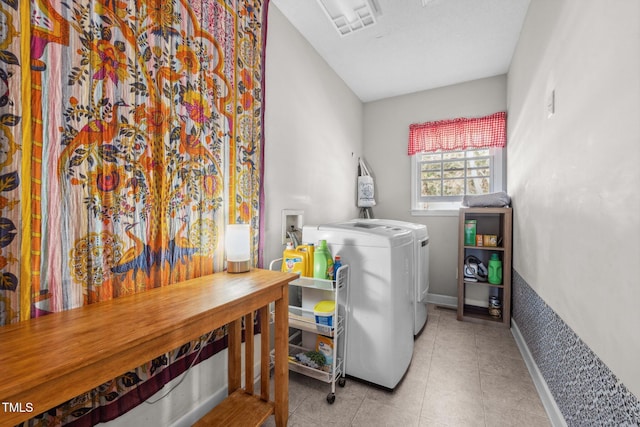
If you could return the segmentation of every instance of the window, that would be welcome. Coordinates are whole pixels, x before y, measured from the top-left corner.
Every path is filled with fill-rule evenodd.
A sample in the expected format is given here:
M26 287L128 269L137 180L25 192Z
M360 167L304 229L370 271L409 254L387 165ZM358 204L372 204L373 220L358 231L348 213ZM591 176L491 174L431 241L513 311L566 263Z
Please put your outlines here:
M506 112L498 112L485 117L471 118L460 118L415 124L409 125L409 140L407 152L412 159L412 213L430 210L458 209L464 195L476 195L504 191L504 172L505 165L503 153L506 142Z
M503 173L504 165L502 148L486 148L455 151L442 151L417 153L412 156L412 211L436 210L441 209L458 209L464 195L475 195L503 191Z

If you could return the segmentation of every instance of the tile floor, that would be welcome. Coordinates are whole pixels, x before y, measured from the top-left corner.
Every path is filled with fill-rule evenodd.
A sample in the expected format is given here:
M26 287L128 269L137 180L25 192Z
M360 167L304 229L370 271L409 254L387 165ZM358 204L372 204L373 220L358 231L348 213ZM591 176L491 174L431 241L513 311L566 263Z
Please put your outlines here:
M412 362L406 375L393 392L379 389L348 377L344 388L336 387L336 402L331 406L325 401L330 385L290 371L289 402L289 426L321 427L332 426L399 426L403 427L452 426L484 426L488 427L509 426L551 426L523 359L509 330L496 326L456 321L456 311L430 306L428 322L421 334L416 338ZM262 426L270 427L275 425L272 415Z

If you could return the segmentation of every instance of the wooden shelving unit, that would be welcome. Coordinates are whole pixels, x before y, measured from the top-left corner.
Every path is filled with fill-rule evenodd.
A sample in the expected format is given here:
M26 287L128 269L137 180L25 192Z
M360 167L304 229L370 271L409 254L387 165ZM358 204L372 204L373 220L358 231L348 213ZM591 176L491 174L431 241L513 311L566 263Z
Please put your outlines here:
M457 319L461 321L468 321L496 323L509 327L511 318L511 282L512 260L512 208L461 208L459 213L458 294ZM464 272L465 258L472 255L479 259L486 267L492 253L497 253L502 261L502 284L492 284L487 282L466 280ZM473 305L466 302L467 290L471 287L487 287L490 295L498 297L501 302L501 316L497 317L490 315L488 307L484 305ZM497 246L481 246L465 244L465 224L466 220L476 220L476 230L477 234L497 236Z

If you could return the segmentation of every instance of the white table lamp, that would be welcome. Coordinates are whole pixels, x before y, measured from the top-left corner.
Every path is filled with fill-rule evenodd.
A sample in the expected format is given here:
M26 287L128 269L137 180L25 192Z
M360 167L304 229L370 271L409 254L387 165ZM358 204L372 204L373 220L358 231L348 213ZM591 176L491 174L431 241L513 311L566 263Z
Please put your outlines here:
M240 273L249 271L251 262L250 239L250 226L247 224L231 224L227 226L225 242L226 243L227 261L227 271L230 273Z

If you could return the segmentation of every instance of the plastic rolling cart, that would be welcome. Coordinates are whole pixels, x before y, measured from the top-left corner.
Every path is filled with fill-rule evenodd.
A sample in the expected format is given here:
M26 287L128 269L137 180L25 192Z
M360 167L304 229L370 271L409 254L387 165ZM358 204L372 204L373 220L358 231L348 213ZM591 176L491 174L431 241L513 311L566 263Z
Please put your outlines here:
M301 276L289 283L290 298L289 313L289 370L308 376L331 385L331 389L326 398L327 402L332 405L335 401L336 382L341 388L346 385L345 371L347 352L346 344L349 280L349 266L345 263L337 271L336 280L326 280ZM304 355L315 350L315 344L318 336L326 337L332 341L331 362L322 366L313 366ZM318 301L334 301L335 309L332 314L332 326L326 325L324 321L316 321L314 306ZM279 270L283 259L276 259L270 263L270 270Z

